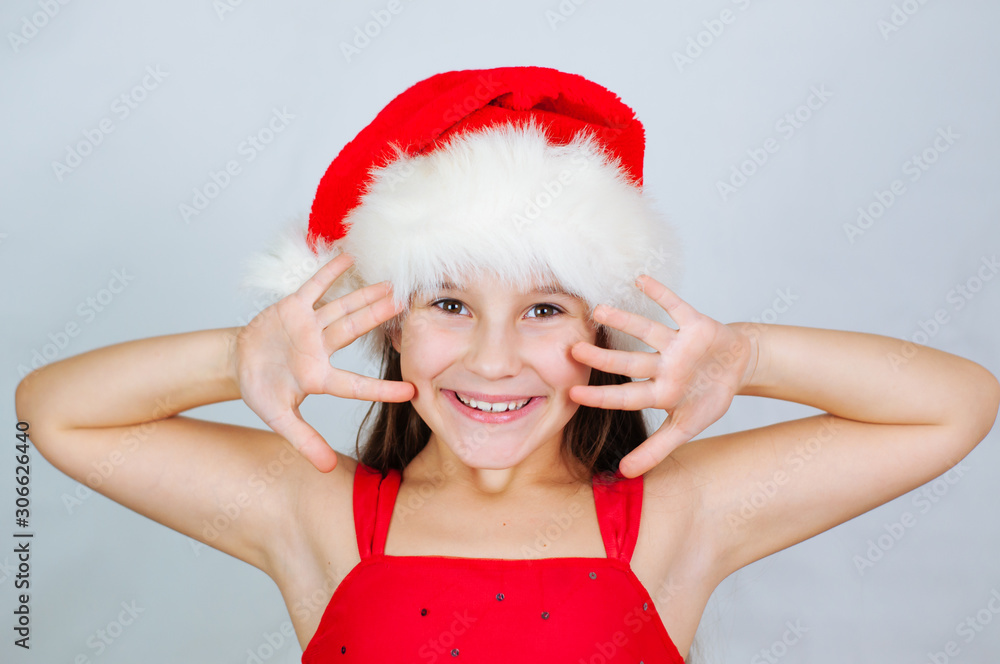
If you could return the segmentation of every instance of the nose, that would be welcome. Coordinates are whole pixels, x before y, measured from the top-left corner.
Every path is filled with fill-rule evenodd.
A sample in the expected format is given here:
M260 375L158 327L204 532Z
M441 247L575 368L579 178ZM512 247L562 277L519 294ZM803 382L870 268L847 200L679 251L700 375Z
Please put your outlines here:
M521 345L516 328L501 321L488 321L482 318L473 329L465 355L465 366L471 372L476 373L489 380L496 380L517 375L521 369Z

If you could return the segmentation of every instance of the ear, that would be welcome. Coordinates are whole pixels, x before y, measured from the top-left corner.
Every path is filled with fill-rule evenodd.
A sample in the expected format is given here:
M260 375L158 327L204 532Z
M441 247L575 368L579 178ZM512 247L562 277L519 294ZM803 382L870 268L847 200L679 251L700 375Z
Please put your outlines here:
M387 335L389 338L391 343L394 350L398 353L400 352L400 339L401 333L398 327L396 329L389 331Z
M386 325L386 334L393 348L397 353L401 353L403 330L404 326L408 323L410 316L409 306L406 310L397 314L396 318Z

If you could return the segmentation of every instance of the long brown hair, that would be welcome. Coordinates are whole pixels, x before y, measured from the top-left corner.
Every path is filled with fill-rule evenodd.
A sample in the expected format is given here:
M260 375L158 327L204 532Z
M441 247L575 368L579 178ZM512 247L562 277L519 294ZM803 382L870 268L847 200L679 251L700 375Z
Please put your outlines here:
M576 479L589 482L596 473L603 482L615 482L614 474L621 459L648 438L647 428L640 411L629 411L594 408L581 405L565 427L560 453L565 461L575 457L585 472ZM398 403L373 401L360 426L356 442L356 455L360 462L380 471L384 475L393 468L401 472L427 444L431 431L413 407L410 401ZM383 380L402 381L400 355L386 338L381 364ZM591 369L590 386L616 385L630 382L632 378ZM607 349L607 333L603 325L597 325L596 346ZM363 447L360 440L373 411L376 415Z

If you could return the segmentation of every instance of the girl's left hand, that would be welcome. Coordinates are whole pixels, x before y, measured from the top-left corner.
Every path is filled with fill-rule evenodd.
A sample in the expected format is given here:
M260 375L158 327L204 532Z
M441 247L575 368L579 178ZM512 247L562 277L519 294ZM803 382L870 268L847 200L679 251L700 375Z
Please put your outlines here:
M574 343L570 352L576 360L601 371L627 376L638 380L620 385L602 386L573 386L569 393L570 399L582 405L606 409L637 410L654 407L668 411L668 417L656 432L621 460L619 469L627 477L635 477L649 471L679 446L689 441L725 414L735 396L750 380L756 367L758 350L756 338L737 327L724 325L697 311L665 286L648 275L640 275L635 284L663 308L678 326L677 330L639 315L605 305L596 306L593 316L595 321L640 339L657 352L634 352L603 349L586 342Z

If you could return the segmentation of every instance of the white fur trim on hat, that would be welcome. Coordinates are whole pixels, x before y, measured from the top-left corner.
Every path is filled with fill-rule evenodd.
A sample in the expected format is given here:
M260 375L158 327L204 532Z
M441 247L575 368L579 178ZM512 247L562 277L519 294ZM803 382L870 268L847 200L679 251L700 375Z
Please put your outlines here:
M459 286L478 272L495 274L506 286L527 290L538 279L552 278L593 307L601 302L666 323L665 311L633 285L635 277L645 272L675 290L683 274L678 234L591 135L581 131L569 145L553 145L533 122L521 126L507 125L454 136L444 146L425 154L407 156L399 149L389 165L373 170L369 187L345 221L348 235L314 256L306 242L307 229L302 218L283 230L270 253L252 257L243 287L266 292L274 301L292 292L341 250L353 255L355 263L324 296L323 303L370 284L389 280L400 303L448 278ZM638 339L607 327L611 347L626 350L648 350ZM381 333L377 328L365 336L369 355L381 357Z

